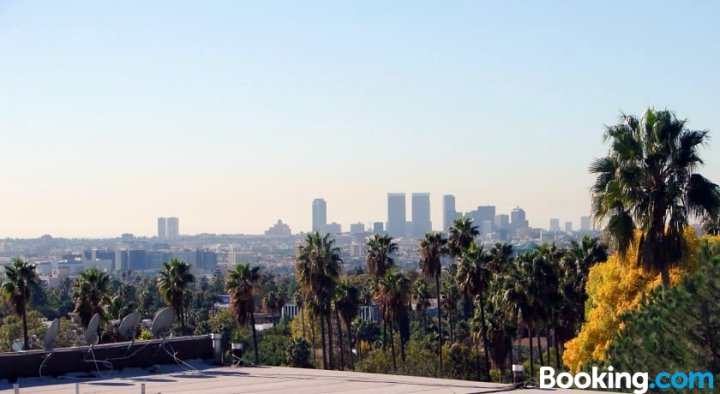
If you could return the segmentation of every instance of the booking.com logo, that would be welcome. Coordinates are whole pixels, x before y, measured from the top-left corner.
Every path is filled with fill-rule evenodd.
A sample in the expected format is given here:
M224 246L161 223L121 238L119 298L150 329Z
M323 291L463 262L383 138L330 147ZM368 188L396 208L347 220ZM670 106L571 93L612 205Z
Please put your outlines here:
M571 388L588 389L631 389L636 394L645 394L648 390L689 389L714 390L714 375L709 372L659 372L652 381L648 373L638 372L633 374L626 372L614 372L614 367L610 366L602 372L596 367L592 367L591 373L584 372L573 374L566 372L562 372L556 375L554 367L540 367L540 389L547 389L556 388L567 389Z

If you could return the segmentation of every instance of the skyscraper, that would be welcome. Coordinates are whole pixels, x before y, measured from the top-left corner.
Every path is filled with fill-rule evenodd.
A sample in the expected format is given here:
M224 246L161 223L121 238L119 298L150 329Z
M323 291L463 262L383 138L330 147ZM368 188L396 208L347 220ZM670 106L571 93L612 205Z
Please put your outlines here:
M388 216L386 229L388 234L394 237L404 237L406 228L406 216L405 193L388 193Z
M565 233L570 234L573 232L572 227L572 222L570 221L566 221L564 225L565 231Z
M557 218L552 218L550 219L549 230L551 232L557 232L561 231L560 224L560 220Z
M322 233L326 231L327 219L327 207L326 202L323 198L318 198L312 201L312 231L317 231Z
M432 231L432 226L430 214L430 193L412 193L412 235L417 238L421 238L428 232Z
M176 217L171 217L167 218L167 239L170 240L175 240L179 239L179 219Z
M447 231L458 217L458 213L456 210L455 195L443 195L443 231Z
M526 218L526 213L521 207L517 207L511 211L510 218L510 225L512 230L515 231L521 229L529 228L529 224Z
M585 232L590 231L592 230L591 217L589 216L581 216L580 221L580 230Z
M465 215L473 220L473 225L478 227L478 229L481 235L484 235L493 231L493 225L495 218L496 210L495 206L478 206L476 210L469 212ZM487 221L491 222L489 228L483 225Z
M167 222L166 218L160 216L157 220L157 237L159 241L166 241L167 239Z

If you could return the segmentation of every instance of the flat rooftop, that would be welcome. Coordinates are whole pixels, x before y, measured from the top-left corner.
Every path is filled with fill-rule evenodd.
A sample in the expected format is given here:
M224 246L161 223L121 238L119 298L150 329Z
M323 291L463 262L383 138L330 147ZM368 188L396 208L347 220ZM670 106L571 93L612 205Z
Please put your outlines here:
M289 393L293 394L314 393L492 393L511 391L510 386L501 384L407 376L278 367L216 367L204 366L196 371L176 366L160 367L155 373L144 370L109 371L107 378L70 377L62 378L32 378L19 380L21 393L74 394L79 383L79 393L140 393L142 383L147 394L164 393L197 393L210 394L233 393ZM569 392L572 390L553 390L525 389L521 393ZM13 387L4 381L0 386L0 393L13 393ZM575 393L591 393L584 391L571 391Z

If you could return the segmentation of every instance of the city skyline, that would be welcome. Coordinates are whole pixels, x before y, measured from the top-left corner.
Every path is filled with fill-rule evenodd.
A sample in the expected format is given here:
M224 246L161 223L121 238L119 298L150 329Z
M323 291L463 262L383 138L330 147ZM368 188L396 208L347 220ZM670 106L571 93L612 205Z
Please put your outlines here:
M166 3L10 2L0 4L0 158L0 237L110 237L125 233L156 235L158 215L182 217L182 233L230 233L261 234L280 218L296 232L312 228L308 204L319 195L329 202L327 216L347 229L350 223L386 220L386 191L429 192L433 230L443 226L442 194L455 194L458 211L467 212L489 203L505 214L518 205L527 211L531 227L546 228L551 217L576 222L590 211L588 165L608 150L602 142L603 126L615 123L619 113L640 114L648 107L673 109L693 129L709 129L716 142L720 127L715 108L720 87L720 27L715 20L720 11L718 2L662 4L647 1L598 3L460 1L451 5L427 2L297 3ZM720 181L720 156L714 142L700 152L707 165L700 172L714 182Z

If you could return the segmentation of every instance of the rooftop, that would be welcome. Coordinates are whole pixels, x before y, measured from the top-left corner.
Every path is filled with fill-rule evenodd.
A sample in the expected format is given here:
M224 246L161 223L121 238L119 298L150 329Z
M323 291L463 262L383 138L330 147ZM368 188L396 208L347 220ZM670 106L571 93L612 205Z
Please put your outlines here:
M197 370L191 370L177 366L168 366L157 369L153 372L139 369L111 372L107 378L40 378L20 379L20 393L76 394L76 384L79 384L79 393L141 393L141 384L145 384L145 393L197 393L210 394L233 393L290 393L294 394L315 393L492 393L512 391L511 387L501 384L405 376L277 367L214 367L203 365ZM565 392L570 390L549 390L529 389L521 392L525 394L535 394L553 392ZM12 393L12 386L5 383L0 383L0 393ZM573 391L573 393L591 393L583 391Z

